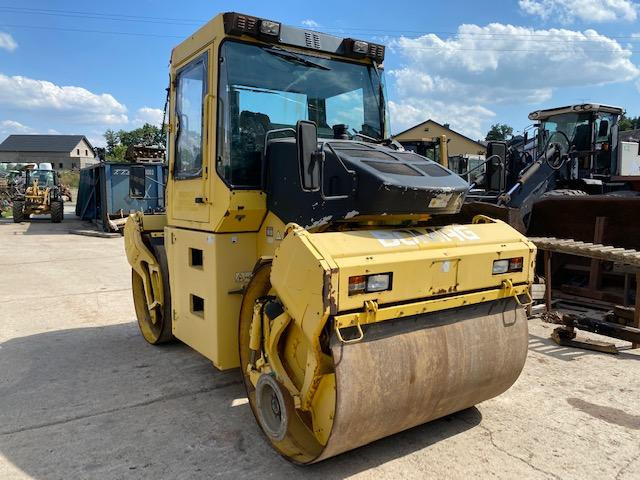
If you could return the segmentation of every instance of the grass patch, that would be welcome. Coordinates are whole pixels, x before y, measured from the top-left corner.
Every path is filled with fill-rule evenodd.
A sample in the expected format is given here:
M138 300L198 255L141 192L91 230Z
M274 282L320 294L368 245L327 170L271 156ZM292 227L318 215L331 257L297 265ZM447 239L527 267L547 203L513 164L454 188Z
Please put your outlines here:
M80 174L79 171L67 170L59 171L59 177L60 183L64 184L72 188L78 188L79 184L79 178Z

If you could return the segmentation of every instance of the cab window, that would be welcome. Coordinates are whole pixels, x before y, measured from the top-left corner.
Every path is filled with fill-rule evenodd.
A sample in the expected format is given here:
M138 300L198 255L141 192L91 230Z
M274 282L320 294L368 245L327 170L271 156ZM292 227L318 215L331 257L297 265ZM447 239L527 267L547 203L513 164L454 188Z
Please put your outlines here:
M204 121L203 110L203 104L207 91L207 55L205 54L178 71L176 78L176 126L174 177L180 179L199 177L202 175L203 128Z

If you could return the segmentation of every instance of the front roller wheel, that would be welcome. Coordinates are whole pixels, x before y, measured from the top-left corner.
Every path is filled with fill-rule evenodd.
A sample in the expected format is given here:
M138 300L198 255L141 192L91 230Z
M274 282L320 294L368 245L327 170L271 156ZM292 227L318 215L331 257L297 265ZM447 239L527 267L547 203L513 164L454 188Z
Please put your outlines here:
M160 266L162 276L164 296L164 302L161 308L156 315L156 323L153 322L148 308L142 279L138 273L132 269L132 285L134 304L139 327L144 338L149 344L157 345L169 342L174 340L172 332L171 300L167 259L164 245L151 245L151 249Z
M306 423L295 408L289 392L271 375L263 374L254 387L247 369L251 360L249 345L250 341L250 333L254 304L261 297L273 294L270 281L271 263L265 263L256 270L244 293L239 318L239 349L240 365L248 400L253 413L265 436L273 448L288 460L301 464L309 463L319 456L323 448L315 438L308 424L308 417Z

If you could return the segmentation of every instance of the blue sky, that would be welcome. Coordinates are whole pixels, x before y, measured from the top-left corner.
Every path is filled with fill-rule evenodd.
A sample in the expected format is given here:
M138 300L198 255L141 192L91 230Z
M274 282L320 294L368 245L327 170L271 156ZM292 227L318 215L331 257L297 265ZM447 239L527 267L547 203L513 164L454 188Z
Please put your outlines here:
M518 130L525 128L529 111L551 106L593 101L623 106L630 115L640 115L640 3L630 0L611 0L411 1L370 1L365 3L326 0L322 2L278 1L185 1L179 3L161 0L93 2L79 1L0 1L0 141L9 133L43 133L50 132L86 134L96 145L102 143L101 133L107 128L133 128L146 121L158 121L167 81L167 64L171 48L220 11L238 11L335 34L384 42L388 47L385 65L390 101L392 128L396 132L431 117L476 138L484 135L492 122L508 123Z

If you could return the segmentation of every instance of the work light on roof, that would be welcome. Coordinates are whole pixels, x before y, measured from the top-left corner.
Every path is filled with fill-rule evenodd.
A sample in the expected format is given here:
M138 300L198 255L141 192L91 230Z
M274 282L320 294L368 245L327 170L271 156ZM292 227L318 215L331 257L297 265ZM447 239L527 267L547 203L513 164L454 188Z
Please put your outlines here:
M353 46L352 48L354 53L367 54L369 50L369 44L364 41L356 40L353 42Z
M268 20L260 20L260 32L263 34L273 36L278 36L280 32L280 23Z
M226 33L237 35L264 36L277 40L280 34L281 23L248 15L231 12L224 14L223 18Z

